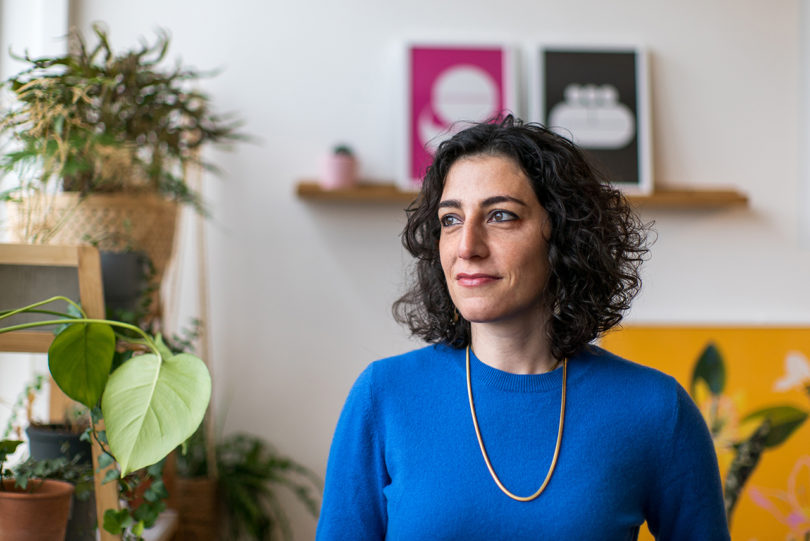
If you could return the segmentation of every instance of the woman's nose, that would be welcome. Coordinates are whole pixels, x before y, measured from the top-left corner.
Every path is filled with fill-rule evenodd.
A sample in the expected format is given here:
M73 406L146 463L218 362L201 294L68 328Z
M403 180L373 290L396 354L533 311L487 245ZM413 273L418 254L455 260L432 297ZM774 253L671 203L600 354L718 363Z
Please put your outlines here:
M463 225L459 241L458 254L461 259L468 259L478 257L486 257L488 250L485 237L485 232L480 224L468 222Z

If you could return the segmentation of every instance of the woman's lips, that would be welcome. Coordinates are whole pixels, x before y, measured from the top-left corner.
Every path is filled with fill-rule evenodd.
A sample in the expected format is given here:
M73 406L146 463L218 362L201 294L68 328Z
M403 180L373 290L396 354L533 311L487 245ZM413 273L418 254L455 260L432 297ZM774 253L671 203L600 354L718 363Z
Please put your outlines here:
M457 284L466 287L475 287L485 285L501 279L499 277L491 275L479 273L473 274L460 273L456 275Z

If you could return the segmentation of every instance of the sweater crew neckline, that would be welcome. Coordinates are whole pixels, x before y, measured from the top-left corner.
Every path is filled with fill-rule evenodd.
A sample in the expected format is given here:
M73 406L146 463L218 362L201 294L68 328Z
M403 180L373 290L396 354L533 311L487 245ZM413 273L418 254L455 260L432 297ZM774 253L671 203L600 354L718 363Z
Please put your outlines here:
M503 371L488 365L479 359L471 349L470 356L472 382L486 385L506 392L544 392L557 390L561 389L563 372L562 364L550 372L539 374L517 374ZM461 349L462 361L466 362L466 351ZM569 380L571 364L569 359Z

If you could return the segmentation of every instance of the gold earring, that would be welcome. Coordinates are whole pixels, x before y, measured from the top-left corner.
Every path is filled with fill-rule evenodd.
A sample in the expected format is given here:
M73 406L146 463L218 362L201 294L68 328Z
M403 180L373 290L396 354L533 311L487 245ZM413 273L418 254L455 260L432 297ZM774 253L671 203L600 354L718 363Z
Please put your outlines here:
M457 308L454 308L453 321L454 324L458 323L459 319L459 313Z

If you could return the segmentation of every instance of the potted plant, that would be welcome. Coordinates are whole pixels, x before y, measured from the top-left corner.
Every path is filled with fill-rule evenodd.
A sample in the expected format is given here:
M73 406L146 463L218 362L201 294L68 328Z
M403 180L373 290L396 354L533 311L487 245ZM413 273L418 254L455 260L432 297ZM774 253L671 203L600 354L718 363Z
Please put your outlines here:
M24 462L12 468L11 472L17 486L24 490L30 487L35 487L43 480L55 480L69 482L74 486L70 507L69 517L64 537L65 541L96 541L96 523L95 500L93 496L93 471L91 463L82 461L80 456L75 456L71 459L61 456L57 458L41 459L31 456Z
M56 324L62 326L48 350L48 367L53 380L68 397L88 407L91 413L91 434L104 451L99 461L100 467L115 466L107 475L110 480L158 464L175 448L190 437L201 423L210 398L211 380L205 364L196 356L187 353L173 354L159 335L151 336L135 325L112 320L88 318L76 303L64 297L55 297L22 308L0 312L0 333ZM105 516L105 526L117 533L123 532L139 536L148 522L125 509ZM25 312L53 314L53 319L3 326L3 320ZM59 313L46 308L55 301L66 301L71 307L68 313ZM96 430L103 419L105 431Z
M21 441L15 440L1 440L0 445L0 539L7 541L47 541L64 538L70 509L71 496L75 487L69 482L49 479L14 479L11 472L5 469L5 461L8 455L14 452Z
M328 190L349 188L353 186L357 183L357 160L353 151L348 145L340 144L334 147L331 153L325 156L322 166L322 171L320 181L321 187Z
M169 36L161 30L154 43L121 53L112 50L107 32L99 25L92 26L95 43L91 45L75 30L69 36L69 54L39 58L21 57L28 67L4 82L15 98L10 108L0 112L0 139L7 143L0 160L0 172L13 175L17 184L4 195L12 203L8 207L13 236L17 242L75 244L92 241L103 251L121 252L126 247L146 253L155 268L155 281L159 283L171 255L178 205L185 202L204 213L202 198L186 181L186 171L192 166L214 167L201 161L199 150L209 143L224 143L242 138L233 119L213 112L209 96L191 87L207 74L177 64L174 68L161 68L169 47Z
M76 416L72 415L64 423L47 423L32 421L26 428L26 434L28 438L30 455L37 460L56 459L62 457L71 460L75 458L84 463L91 464L91 453L89 441L81 438L89 427L89 416L86 412L82 414L77 411Z
M88 436L89 428L89 415L86 407L75 403L66 414L64 423L45 423L37 421L33 414L34 403L43 388L44 376L38 373L28 382L11 407L11 415L0 440L7 439L13 434L20 438L24 430L28 440L29 459L11 470L17 485L24 489L31 478L60 480L71 482L76 488L71 501L71 511L64 541L94 541L96 521L95 499L93 495L93 475L90 444Z
M34 417L34 403L43 388L44 378L42 374L36 374L32 380L27 383L15 401L10 407L11 413L6 427L0 438L7 439L14 433L20 439L24 430L28 439L28 447L31 458L37 460L53 459L64 457L71 460L75 457L86 464L91 462L90 443L81 438L89 427L89 417L87 408L79 404L73 404L65 413L64 422L43 422Z
M307 509L317 519L322 482L312 471L280 453L271 444L256 436L243 433L234 434L220 440L216 446L216 476L212 478L202 429L199 429L176 457L175 501L180 517L178 541L250 538L263 541L277 539L292 540L292 533L286 513L279 499L279 487L290 491Z

